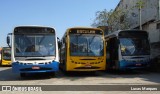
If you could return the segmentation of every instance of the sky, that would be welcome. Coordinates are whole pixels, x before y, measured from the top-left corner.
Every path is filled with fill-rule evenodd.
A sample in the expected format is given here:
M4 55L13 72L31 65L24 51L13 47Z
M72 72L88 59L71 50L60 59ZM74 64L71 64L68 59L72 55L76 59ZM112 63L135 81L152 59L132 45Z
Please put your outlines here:
M101 11L105 9L109 10L111 9L115 9L120 0L0 0L0 47L2 47L7 46L6 41L7 34L13 32L14 27L24 25L34 25L47 26L55 28L57 36L61 38L65 32L67 28L78 26L81 26L90 27L93 22L95 18L95 14L97 11Z

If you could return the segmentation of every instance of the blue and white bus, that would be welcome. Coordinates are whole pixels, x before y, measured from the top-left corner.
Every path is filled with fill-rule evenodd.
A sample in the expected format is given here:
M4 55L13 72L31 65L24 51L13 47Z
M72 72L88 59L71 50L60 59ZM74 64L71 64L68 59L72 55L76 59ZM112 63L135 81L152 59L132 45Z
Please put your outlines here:
M149 67L150 63L150 46L148 37L148 33L146 31L138 30L118 30L120 31L116 31L110 34L105 36L106 44L107 44L106 49L107 57L106 66L107 64L107 69L121 70L136 69L141 68L145 68Z
M34 26L17 26L19 27L15 27L13 33L11 33L12 38L11 39L11 47L10 44L10 36L7 36L7 43L11 48L11 53L12 67L12 71L16 73L20 73L21 78L22 77L26 76L26 73L35 73L44 72L51 73L52 75L57 71L59 70L59 62L58 45L58 41L56 35L55 29L51 28L52 27Z

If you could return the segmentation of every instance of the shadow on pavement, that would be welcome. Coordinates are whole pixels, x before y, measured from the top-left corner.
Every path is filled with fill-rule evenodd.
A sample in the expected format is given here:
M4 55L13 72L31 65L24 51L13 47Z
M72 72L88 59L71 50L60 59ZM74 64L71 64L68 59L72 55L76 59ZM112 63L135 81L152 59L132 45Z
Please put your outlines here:
M115 78L119 78L123 79L128 78L139 78L145 81L153 82L158 83L160 83L160 77L159 73L150 72L145 70L126 71L105 71L89 72L66 72L68 73L60 71L59 71L54 74L56 75L52 75L45 73L28 74L27 73L26 77L21 78L19 74L12 73L11 67L0 67L0 81L19 81L36 80L41 80L52 79L50 78L55 79L53 78L64 80L62 79L66 80L75 81L81 79L90 78L88 77L92 78L93 77L97 79L100 78L110 79Z
M160 76L159 73L151 72L147 70L145 70L141 69L143 70L138 70L122 71L98 71L94 73L95 72L70 72L68 73L60 71L62 72L60 73L56 76L60 79L69 79L71 81L79 80L80 79L84 79L89 77L104 78L108 79L117 78L132 78L130 79L135 78L139 78L144 80L145 81L153 82L158 83L160 83L160 78L159 80Z
M28 80L40 80L53 78L56 76L52 75L51 75L47 73L41 73L27 74L26 77L20 77L20 74L17 74L13 73L11 67L0 67L0 81L21 81L25 80L23 81Z

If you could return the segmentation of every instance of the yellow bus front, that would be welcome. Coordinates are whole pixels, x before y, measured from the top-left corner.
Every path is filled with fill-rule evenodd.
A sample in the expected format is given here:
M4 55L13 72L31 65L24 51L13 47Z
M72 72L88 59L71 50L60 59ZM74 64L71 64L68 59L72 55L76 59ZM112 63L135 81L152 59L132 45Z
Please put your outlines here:
M1 59L1 65L11 65L11 52L10 48L6 47L5 46L2 50Z
M90 71L105 70L106 66L106 55L105 50L106 52L103 31L99 29L85 28L79 28L77 29L71 29L68 33L69 37L68 35L67 57L66 70L69 71Z

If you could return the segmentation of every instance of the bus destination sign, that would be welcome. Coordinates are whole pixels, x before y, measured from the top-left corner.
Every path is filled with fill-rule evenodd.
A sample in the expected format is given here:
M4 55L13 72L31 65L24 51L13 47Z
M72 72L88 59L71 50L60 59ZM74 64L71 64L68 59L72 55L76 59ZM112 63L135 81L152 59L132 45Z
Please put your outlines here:
M95 34L95 30L77 30L78 35L79 34L84 33L92 34Z
M98 30L91 30L85 29L87 30L83 29L79 29L77 30L72 30L68 33L73 34L102 34L102 31Z

